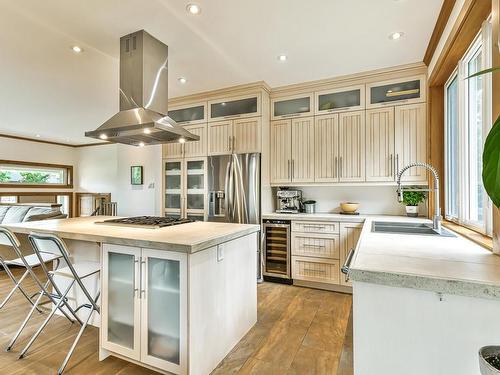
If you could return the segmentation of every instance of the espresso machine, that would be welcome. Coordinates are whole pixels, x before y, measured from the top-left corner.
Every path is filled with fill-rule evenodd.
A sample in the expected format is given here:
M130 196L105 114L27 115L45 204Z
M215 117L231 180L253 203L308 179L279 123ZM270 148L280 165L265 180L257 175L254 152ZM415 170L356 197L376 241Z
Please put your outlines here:
M295 190L284 188L278 188L276 195L277 199L276 204L276 213L297 213L301 212L302 208L302 191L294 189Z

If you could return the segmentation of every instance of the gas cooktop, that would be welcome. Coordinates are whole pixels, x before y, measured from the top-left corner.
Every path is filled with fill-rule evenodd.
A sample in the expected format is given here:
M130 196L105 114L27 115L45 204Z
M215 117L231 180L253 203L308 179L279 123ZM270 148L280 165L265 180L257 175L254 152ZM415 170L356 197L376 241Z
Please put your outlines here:
M189 219L183 219L168 217L142 216L138 216L136 217L131 217L105 220L100 222L96 222L96 224L107 225L124 226L142 228L158 229L159 228L176 225L188 223L193 221Z

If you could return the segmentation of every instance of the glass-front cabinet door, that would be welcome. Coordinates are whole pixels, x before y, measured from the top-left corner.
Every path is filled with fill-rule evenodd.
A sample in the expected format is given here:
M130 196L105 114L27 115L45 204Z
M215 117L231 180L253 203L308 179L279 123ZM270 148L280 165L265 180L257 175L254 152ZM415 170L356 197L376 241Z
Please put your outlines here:
M407 104L414 103L425 102L425 76L416 76L403 79L394 80L379 82L366 85L366 92L367 108L375 108L390 105Z
M177 107L169 108L168 115L175 121L180 124L184 125L202 123L206 122L207 105L205 101L200 103L192 104Z
M206 159L198 159L188 160L185 160L185 170L186 202L185 212L187 217L192 216L204 217L206 209Z
M365 108L365 89L364 85L339 88L318 92L316 92L315 105L315 114L319 115L344 111L348 111L361 110Z
M140 360L140 298L139 294L140 272L140 263L141 249L133 247L103 244L102 294L101 329L102 346L106 349L136 360Z
M187 254L142 249L142 287L141 294L142 298L141 313L142 332L141 337L141 362L176 374L185 373L187 361Z
M183 167L183 160L169 160L164 162L164 187L165 185L164 194L164 208L165 216L174 216L182 214L183 194L182 192L183 188Z
M231 118L248 117L259 116L261 111L260 94L250 95L234 98L222 99L210 101L208 102L209 112L209 118L212 120L219 120Z
M312 114L313 108L313 93L309 94L305 94L282 98L276 98L272 99L271 103L272 113L272 120L285 118L294 117L308 116Z

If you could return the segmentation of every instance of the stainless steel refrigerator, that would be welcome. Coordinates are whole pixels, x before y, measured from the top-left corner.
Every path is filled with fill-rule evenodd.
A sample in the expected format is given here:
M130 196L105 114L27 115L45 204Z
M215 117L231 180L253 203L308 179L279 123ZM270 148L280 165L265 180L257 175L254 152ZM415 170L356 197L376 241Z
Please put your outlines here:
M238 154L214 156L208 157L208 206L209 210L208 217L208 221L236 223L261 224L261 212L260 153L251 153L247 154ZM259 238L258 251L258 262L257 279L261 280L261 273L260 240Z

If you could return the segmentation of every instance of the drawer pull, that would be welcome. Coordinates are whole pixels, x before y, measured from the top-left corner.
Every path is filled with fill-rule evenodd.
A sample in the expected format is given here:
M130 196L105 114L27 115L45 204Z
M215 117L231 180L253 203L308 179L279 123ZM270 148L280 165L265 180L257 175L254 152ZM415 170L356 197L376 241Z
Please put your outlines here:
M304 225L303 228L306 229L320 229L324 230L326 228L323 226L316 226L308 225Z
M349 275L350 267L354 253L355 249L353 247L349 252L345 262L343 266L341 268L341 272L345 274L345 281L348 282L349 280Z
M301 246L305 247L320 248L324 248L327 246L323 245L309 244L304 244Z

